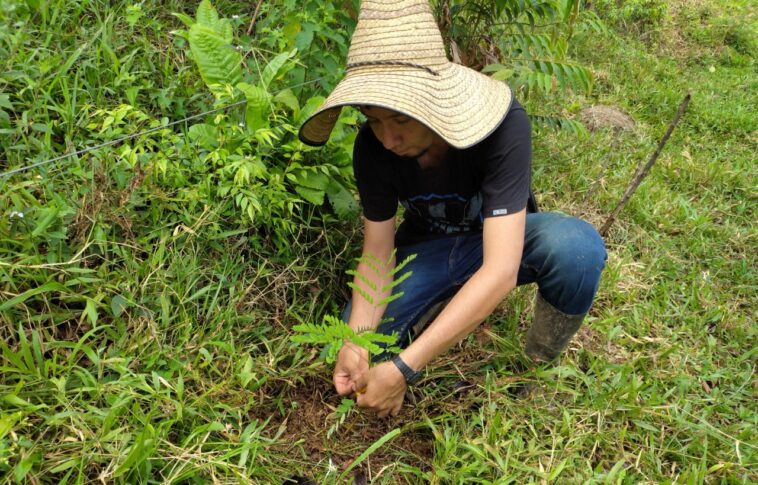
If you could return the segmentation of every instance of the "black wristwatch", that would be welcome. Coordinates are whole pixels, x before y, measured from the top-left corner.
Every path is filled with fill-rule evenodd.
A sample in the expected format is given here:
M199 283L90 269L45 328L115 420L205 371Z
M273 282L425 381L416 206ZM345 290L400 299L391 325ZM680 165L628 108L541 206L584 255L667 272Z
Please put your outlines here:
M391 360L400 371L404 377L407 384L411 384L419 379L422 372L414 370L410 367L403 361L399 355L395 355Z

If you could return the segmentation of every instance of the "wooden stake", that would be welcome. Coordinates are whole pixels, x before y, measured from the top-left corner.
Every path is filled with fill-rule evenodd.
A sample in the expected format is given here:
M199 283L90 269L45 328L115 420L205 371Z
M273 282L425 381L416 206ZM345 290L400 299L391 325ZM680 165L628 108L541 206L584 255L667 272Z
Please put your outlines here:
M259 0L256 5L252 18L247 30L247 35L251 34L253 30L258 16L259 10L263 0Z
M659 156L677 124L684 113L691 99L691 94L689 91L681 103L675 116L663 137L659 143L656 150L647 163L640 169L636 173L619 202L600 230L601 236L605 237L616 218L643 180L647 175Z

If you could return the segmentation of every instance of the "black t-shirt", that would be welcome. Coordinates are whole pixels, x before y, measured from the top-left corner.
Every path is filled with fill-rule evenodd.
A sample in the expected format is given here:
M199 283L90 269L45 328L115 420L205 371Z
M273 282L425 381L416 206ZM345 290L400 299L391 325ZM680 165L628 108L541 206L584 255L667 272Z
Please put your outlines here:
M356 139L353 158L354 170L365 217L372 221L383 221L395 216L399 202L405 208L404 221L396 234L396 245L405 245L437 237L481 230L484 218L516 213L525 208L529 196L531 164L531 141L529 120L523 107L514 99L508 114L499 126L486 138L472 147L461 150L451 147L443 161L433 168L422 169L415 158L398 156L383 147L367 124L363 125Z

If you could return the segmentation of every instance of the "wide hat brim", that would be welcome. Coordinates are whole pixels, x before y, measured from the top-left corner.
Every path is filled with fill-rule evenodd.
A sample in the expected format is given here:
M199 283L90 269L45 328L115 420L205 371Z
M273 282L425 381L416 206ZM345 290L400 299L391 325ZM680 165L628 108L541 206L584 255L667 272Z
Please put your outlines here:
M505 117L512 103L512 94L508 85L471 69L454 63L449 63L434 73L411 66L363 66L358 69L350 69L319 109L306 120L299 132L299 138L306 144L320 146L326 143L343 106L377 106L404 114L424 124L452 146L461 149L471 147L485 138L496 129Z

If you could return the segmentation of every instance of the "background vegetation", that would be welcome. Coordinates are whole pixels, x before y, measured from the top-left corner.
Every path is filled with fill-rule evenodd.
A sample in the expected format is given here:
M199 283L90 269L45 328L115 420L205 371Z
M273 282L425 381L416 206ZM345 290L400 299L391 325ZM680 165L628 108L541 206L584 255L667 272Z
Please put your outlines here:
M232 482L275 483L300 474L331 484L361 468L375 483L751 483L758 480L756 446L756 155L758 148L757 12L749 0L511 1L440 1L433 4L453 57L512 83L537 123L533 179L543 210L562 210L600 224L619 198L638 163L648 158L686 91L693 91L692 104L664 153L607 238L610 260L590 319L557 368L525 370L520 340L529 318L533 288L521 288L478 331L428 368L398 418L380 420L342 407L318 350L292 343L292 327L338 313L347 295L345 273L359 249L357 205L352 197L350 150L358 117L346 111L328 147L313 150L296 140L296 127L340 77L357 6L355 1L214 2L220 17L190 1L111 2L103 0L0 0L0 172L153 128L152 133L0 179L0 475L3 481L37 483ZM634 118L634 129L586 131L579 125L586 107L610 105ZM235 107L175 125L170 122L235 103ZM531 396L518 398L527 384L537 385Z

